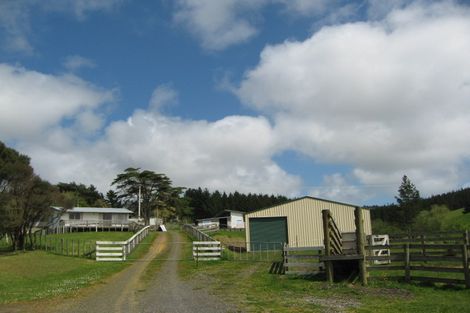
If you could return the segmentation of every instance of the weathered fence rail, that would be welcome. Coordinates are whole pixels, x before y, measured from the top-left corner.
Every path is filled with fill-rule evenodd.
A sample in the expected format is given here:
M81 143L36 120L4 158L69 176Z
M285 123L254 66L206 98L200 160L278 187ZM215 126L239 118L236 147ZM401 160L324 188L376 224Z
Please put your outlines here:
M390 249L390 255L386 256L377 256L370 253L366 257L367 261L382 261L390 262L390 265L369 265L367 271L381 271L386 270L403 271L402 278L406 281L416 281L455 284L462 284L470 288L469 250L468 239L468 230L463 233L459 232L411 235L409 234L403 236L391 235L389 244L380 247ZM371 252L377 246L369 245L364 247Z
M125 261L127 257L135 248L148 234L150 230L150 226L146 226L139 231L126 241L96 241L96 261Z
M217 241L211 237L192 225L188 224L186 224L183 226L183 230L187 233L194 238L195 238L200 241Z
M82 257L91 258L95 250L95 242L90 240L71 239L61 238L39 234L34 236L33 249L37 249L46 251L51 253L56 254L67 256Z
M284 271L286 275L292 274L299 275L311 275L316 274L323 270L324 264L320 259L324 251L324 246L316 247L289 247L288 245L284 245L283 252L283 261Z

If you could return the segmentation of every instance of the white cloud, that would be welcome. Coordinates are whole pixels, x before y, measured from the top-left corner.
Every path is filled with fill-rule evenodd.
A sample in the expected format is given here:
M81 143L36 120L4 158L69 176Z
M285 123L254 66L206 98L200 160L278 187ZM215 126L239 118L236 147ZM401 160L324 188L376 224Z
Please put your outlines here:
M174 19L175 23L183 26L200 41L201 45L204 49L216 51L224 49L228 47L246 42L256 36L259 32L259 26L262 21L261 13L266 7L277 5L281 12L288 13L289 17L302 18L320 15L330 11L328 21L339 20L351 15L354 11L351 5L342 6L335 1L319 0L221 0L217 1L207 0L178 0L174 15Z
M289 42L264 48L258 67L247 72L237 92L244 103L272 116L279 141L279 148L298 150L320 161L335 164L348 164L354 167L353 175L362 183L369 184L399 180L406 172L425 193L447 191L458 186L464 178L460 173L470 155L470 147L467 134L470 130L470 85L470 65L467 51L470 51L470 13L468 9L446 2L426 6L417 4L394 10L381 21L354 23L325 27L303 42Z
M178 94L174 88L169 85L160 85L155 88L152 94L149 104L149 110L154 111L160 111L163 107L168 106L174 105L178 103Z
M328 0L276 0L273 2L278 2L284 5L288 11L297 14L305 15L309 15L321 13L327 8L328 4Z
M202 186L214 189L230 191L274 193L296 195L301 185L300 179L287 173L271 160L273 149L273 133L269 122L261 117L230 116L215 122L180 120L145 111L137 111L126 121L115 121L106 128L105 135L95 142L85 141L70 141L70 136L63 136L64 132L50 132L45 141L38 144L30 143L21 147L23 152L31 156L33 165L43 177L54 182L74 180L80 182L92 183L105 192L116 175L129 166L139 167L165 173L178 185L190 187Z
M77 18L81 19L86 17L86 14L97 11L101 11L108 12L120 6L125 0L50 0L48 1L41 1L41 5L44 9L52 11L70 12L74 14Z
M41 137L42 133L51 127L59 125L66 119L74 119L78 113L78 122L90 131L97 128L97 118L92 112L102 104L113 100L113 92L102 90L72 75L58 76L50 75L5 64L0 64L0 121L0 135L4 139L18 140Z
M363 192L363 188L352 183L341 173L335 173L331 175L325 175L323 178L322 186L316 187L311 190L311 194L316 197L327 199L333 199L337 201L348 203L361 203L365 200L365 196Z
M32 158L32 164L38 174L51 182L74 181L98 186L104 193L117 174L130 166L139 167L165 173L178 185L192 187L199 186L229 191L277 193L295 195L301 184L300 178L286 173L272 159L275 149L275 140L272 126L265 117L229 116L214 122L185 120L169 117L154 109L174 100L177 95L175 90L165 85L156 88L149 106L151 110L137 110L125 121L115 121L103 127L103 118L98 112L109 101L113 101L113 91L102 90L75 76L55 76L8 65L1 64L0 72L0 140L16 142L15 147Z
M267 0L222 0L218 1L204 0L178 0L177 9L174 15L175 22L184 26L192 33L201 40L201 43L204 48L210 50L221 50L229 46L246 41L257 34L257 29L249 18L250 14L254 14L260 8L266 4Z
M63 63L63 66L68 70L72 72L73 72L82 68L94 68L96 65L93 61L87 58L77 55L72 55L67 57L66 57Z
M14 52L22 52L28 54L32 54L33 49L27 38L30 31L29 20L29 12L27 3L19 1L0 1L0 36L3 32L4 39L3 48Z

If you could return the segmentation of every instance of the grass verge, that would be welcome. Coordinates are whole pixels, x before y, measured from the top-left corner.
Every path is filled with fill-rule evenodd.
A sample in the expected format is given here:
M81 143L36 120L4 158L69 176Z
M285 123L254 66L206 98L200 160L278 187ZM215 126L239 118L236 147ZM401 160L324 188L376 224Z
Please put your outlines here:
M62 295L69 295L84 287L94 284L132 264L132 261L124 262L97 262L94 260L70 257L52 254L44 251L30 251L0 256L0 303L6 303L39 299L52 297ZM143 255L148 251L151 242L156 238L157 234L152 231L133 252L129 256L130 259L137 259Z
M363 287L358 284L336 283L330 286L319 277L303 278L272 274L268 273L271 264L267 262L245 261L227 261L201 262L196 266L195 262L181 262L179 269L182 278L193 281L202 288L209 288L213 293L239 309L248 312L277 312L281 313L302 312L348 312L373 313L418 312L426 313L441 312L469 312L470 304L470 290L454 287L443 286L439 287L403 283L382 279L376 279L371 281L369 286ZM186 255L190 255L190 251L185 251Z

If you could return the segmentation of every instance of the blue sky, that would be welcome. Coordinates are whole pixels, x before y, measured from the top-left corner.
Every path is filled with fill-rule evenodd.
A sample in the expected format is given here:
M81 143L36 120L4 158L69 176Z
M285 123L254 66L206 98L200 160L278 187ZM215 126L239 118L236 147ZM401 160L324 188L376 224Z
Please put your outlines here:
M0 1L0 140L29 155L37 173L52 182L73 181L95 185L105 193L115 175L130 166L166 173L176 185L233 191L282 194L289 196L309 195L360 204L392 203L402 176L407 174L424 195L446 192L469 184L470 86L470 10L467 2L435 1L217 0L134 1L130 0L34 0Z

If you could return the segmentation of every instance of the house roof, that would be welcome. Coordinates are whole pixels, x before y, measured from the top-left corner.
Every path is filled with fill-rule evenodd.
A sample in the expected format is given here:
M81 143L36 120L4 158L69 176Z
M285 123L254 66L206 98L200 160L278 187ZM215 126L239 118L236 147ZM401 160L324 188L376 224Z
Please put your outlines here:
M230 216L232 212L233 213L241 213L243 216L245 213L245 212L233 210L226 210L222 211L214 217L229 217L224 214L229 213Z
M207 218L197 219L197 221L207 221L214 220L218 220L221 218L219 217L211 217Z
M221 218L227 218L231 216L229 215L223 215L228 212L229 213L241 213L243 216L245 213L245 212L233 210L223 210L225 211L221 211L220 213L213 217L204 218L200 219L197 219L197 221L210 220L217 220Z
M324 199L308 196L304 196L287 202L271 206L257 210L246 212L245 215L248 215L252 213L261 211L265 210L279 206L294 202L299 201L304 199L308 199L322 201L337 204L353 207L358 207L357 205L340 202L335 201L331 200Z
M106 208L86 207L74 207L74 208L66 210L67 213L71 213L75 212L80 213L115 213L126 214L133 213L133 212L125 208Z

